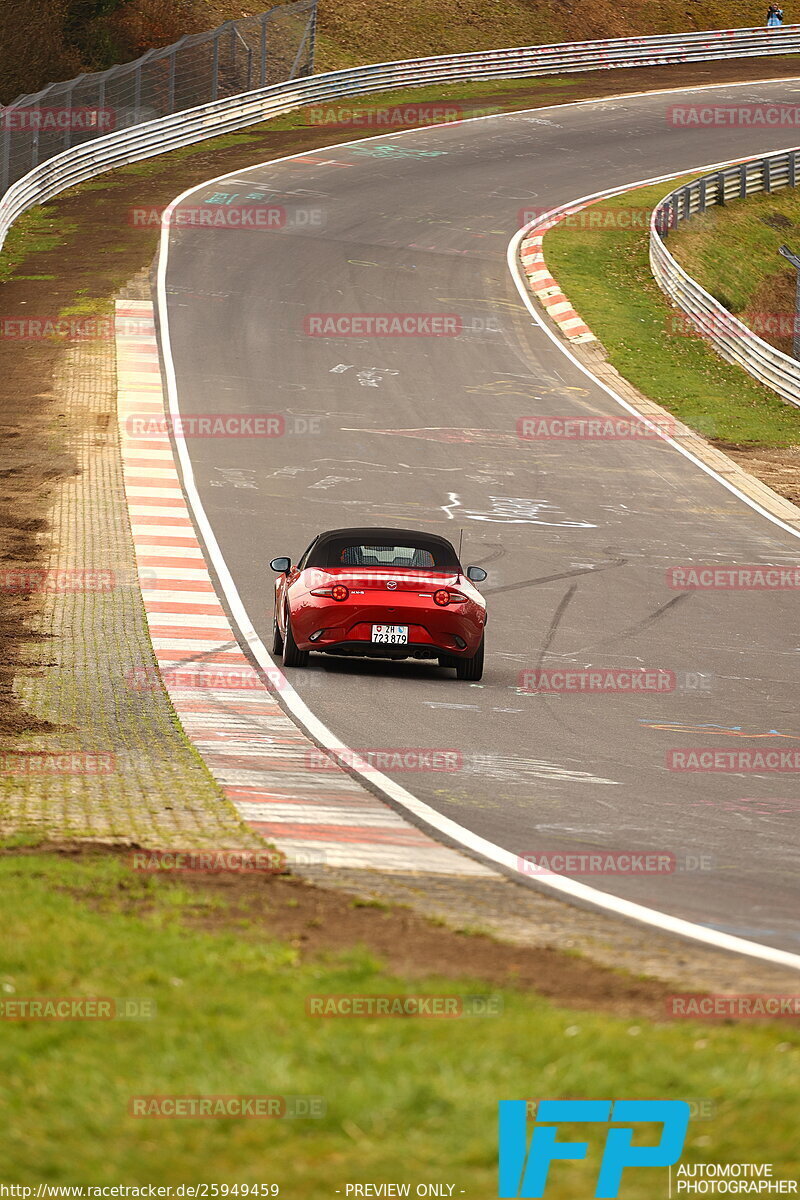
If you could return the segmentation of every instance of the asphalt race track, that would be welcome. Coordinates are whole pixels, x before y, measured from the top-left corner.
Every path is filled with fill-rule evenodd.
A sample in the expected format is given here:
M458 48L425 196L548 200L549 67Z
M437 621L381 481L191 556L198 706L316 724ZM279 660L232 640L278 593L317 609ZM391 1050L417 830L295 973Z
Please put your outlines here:
M665 114L673 103L800 102L800 84L792 81L575 104L384 137L259 167L198 188L180 207L258 194L290 213L286 228L270 232L173 228L167 271L168 314L181 413L281 414L287 427L284 437L191 438L189 447L201 499L249 615L267 645L271 644L271 556L300 554L317 531L352 524L420 526L464 542L462 560L488 569L487 671L478 686L425 663L380 664L313 657L309 669L288 674L315 714L354 748L445 748L462 753L462 769L398 774L396 778L432 807L515 854L651 850L674 855L679 869L665 874L580 876L594 887L766 945L800 951L797 775L678 772L666 767L673 748L796 749L798 606L791 591L678 591L667 586L666 569L684 564L796 564L798 540L747 506L663 441L523 441L516 434L520 417L626 415L531 322L506 266L506 250L523 210L549 208L595 191L794 145L795 129L671 127ZM675 671L678 686L672 693L532 695L518 687L524 669L591 666ZM457 337L322 337L306 333L309 318L320 313L458 313L465 330Z

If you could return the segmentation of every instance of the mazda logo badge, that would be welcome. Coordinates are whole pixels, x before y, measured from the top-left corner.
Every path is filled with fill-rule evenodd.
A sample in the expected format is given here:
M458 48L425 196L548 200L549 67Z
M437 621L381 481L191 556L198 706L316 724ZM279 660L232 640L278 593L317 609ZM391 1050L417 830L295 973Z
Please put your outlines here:
M389 580L386 585L389 590L395 590L397 587L397 582L393 580Z

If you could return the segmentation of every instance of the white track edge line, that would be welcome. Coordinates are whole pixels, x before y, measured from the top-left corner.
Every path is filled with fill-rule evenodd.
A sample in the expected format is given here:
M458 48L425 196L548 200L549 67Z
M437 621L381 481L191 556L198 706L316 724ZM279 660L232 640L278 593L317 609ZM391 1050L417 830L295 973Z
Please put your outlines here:
M534 885L544 891L554 892L615 915L725 951L800 970L800 955L739 938L623 899L565 877L537 878ZM254 658L270 678L285 679L253 627L202 504L185 442L175 441L187 501L234 619ZM379 772L370 772L369 779L355 766L352 773L427 825L488 862L494 863L523 882L531 883L531 879L519 870L516 856L479 836L431 808L393 780ZM176 374L172 352L167 309L166 282L171 217L176 207L193 192L241 172L233 170L185 190L168 205L162 216L157 277L157 297L160 335L170 415L180 417ZM352 759L353 753L309 708L287 680L280 685L282 699L295 719L324 748ZM305 156L310 150L246 167L247 172ZM559 340L541 322L528 295L520 292L526 307L557 346ZM346 142L313 149L327 151L351 144ZM753 86L756 80L740 84L707 85L716 87ZM609 388L600 384L618 403L629 406ZM515 247L526 231L521 229L508 248ZM691 172L692 168L663 177L667 179ZM707 471L706 467L678 445L679 449ZM590 375L571 354L567 354L585 374ZM681 93L701 89L686 87L673 90ZM512 266L512 274L519 290L521 285ZM592 101L575 103L604 103L608 97ZM416 128L393 136L421 132ZM651 94L643 91L627 98ZM484 116L467 120L497 119ZM515 110L533 113L542 109ZM387 135L358 140L370 141ZM572 107L569 103L551 107Z
M559 214L566 216L566 211L590 201L606 198L696 172L710 171L744 161L738 158L648 179L621 187L588 195L552 209L515 233L507 249L507 263L518 292L535 322L571 362L596 385L618 404L644 423L666 442L759 514L793 536L800 539L800 532L763 507L675 439L669 436L655 423L617 393L580 361L543 320L535 305L520 267L518 256L519 246L532 230Z

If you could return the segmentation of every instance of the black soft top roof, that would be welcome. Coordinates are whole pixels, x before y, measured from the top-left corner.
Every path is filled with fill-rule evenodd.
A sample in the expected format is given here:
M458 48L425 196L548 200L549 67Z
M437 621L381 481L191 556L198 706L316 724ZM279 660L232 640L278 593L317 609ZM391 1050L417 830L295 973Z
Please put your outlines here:
M309 548L305 565L309 567L324 567L329 565L329 550L336 544L350 543L368 545L401 545L430 550L438 567L461 570L456 552L451 542L442 536L418 530L382 527L355 527L332 530L321 533Z

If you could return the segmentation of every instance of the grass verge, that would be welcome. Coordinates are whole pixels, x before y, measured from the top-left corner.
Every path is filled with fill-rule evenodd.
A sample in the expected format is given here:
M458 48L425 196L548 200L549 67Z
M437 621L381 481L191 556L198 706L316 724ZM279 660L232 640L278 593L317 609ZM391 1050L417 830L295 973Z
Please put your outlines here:
M798 249L797 237L800 230L800 196L795 188L714 207L682 225L670 236L670 250L685 269L727 308L742 319L762 338L786 353L791 353L796 289L796 272L777 251L787 240L794 252Z
M792 446L800 440L800 414L740 369L723 361L702 339L686 336L684 325L655 282L648 262L648 229L644 216L678 181L632 190L586 210L547 233L544 246L547 264L572 303L602 343L613 366L640 391L706 437L722 445L777 447Z
M29 1182L32 1162L41 1181L112 1183L157 1179L160 1184L197 1180L278 1183L282 1193L317 1200L333 1195L333 1180L447 1181L474 1197L496 1195L496 1107L498 1099L546 1096L683 1098L703 1106L691 1124L683 1161L775 1161L787 1175L798 1165L787 1161L796 1130L799 1035L786 1024L657 1023L561 1007L522 989L487 987L482 979L391 975L367 949L349 947L321 956L304 956L300 941L275 937L269 910L252 921L227 902L224 891L133 874L119 857L0 856L0 883L15 921L0 970L0 1001L40 996L99 996L152 1001L156 1016L141 1020L4 1022L0 1056L0 1094L5 1112L1 1137L6 1182ZM318 1019L305 1015L309 994L472 994L490 991L503 999L498 1017L443 1019ZM327 1115L318 1119L272 1120L135 1119L127 1115L131 1095L311 1095L324 1097ZM590 1135L592 1165L559 1164L547 1189L555 1200L571 1200L586 1189L586 1172L597 1166L601 1133ZM627 1200L651 1200L656 1173L629 1172L624 1183Z

